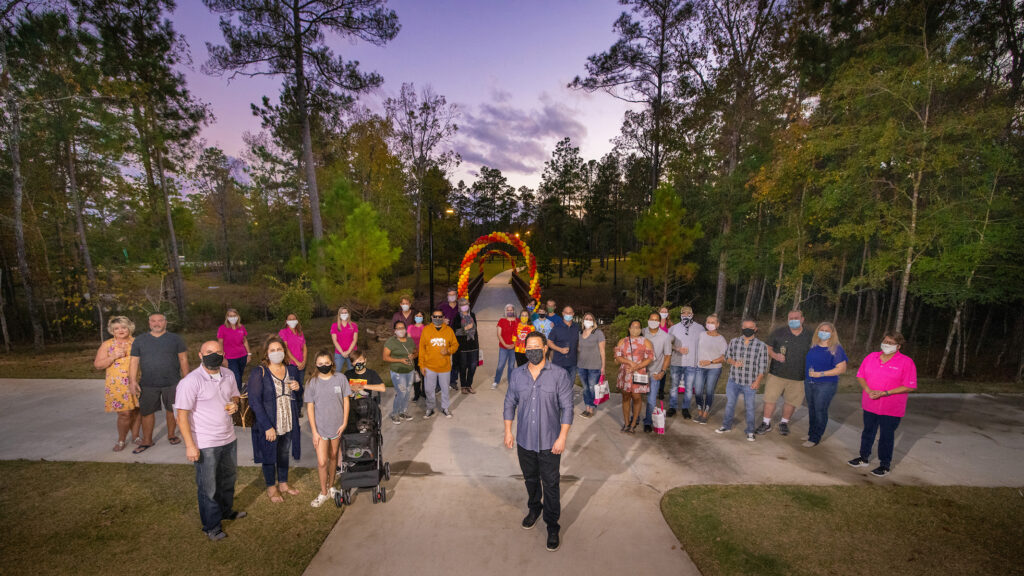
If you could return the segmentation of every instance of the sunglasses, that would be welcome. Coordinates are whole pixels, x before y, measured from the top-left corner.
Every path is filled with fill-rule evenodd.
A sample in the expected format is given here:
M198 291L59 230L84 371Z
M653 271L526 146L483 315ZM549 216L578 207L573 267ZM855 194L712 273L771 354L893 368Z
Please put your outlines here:
M444 317L442 316L431 316L432 319L441 319Z

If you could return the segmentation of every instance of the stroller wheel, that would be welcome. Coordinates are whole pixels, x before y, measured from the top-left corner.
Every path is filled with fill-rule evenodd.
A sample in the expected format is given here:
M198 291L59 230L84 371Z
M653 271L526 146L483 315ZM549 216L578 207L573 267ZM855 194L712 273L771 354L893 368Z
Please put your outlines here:
M384 478L386 481L391 479L390 478L390 464L391 463L387 462L384 465Z
M351 490L347 489L342 492L342 500L345 505L352 505L352 495Z
M381 486L380 491L380 499L382 503L386 503L387 499L386 488Z
M341 508L343 505L343 497L341 493L339 492L340 493L335 493L334 497L334 501L336 505L336 507Z
M375 488L373 492L373 495L372 500L374 504L380 502L380 490L379 488Z

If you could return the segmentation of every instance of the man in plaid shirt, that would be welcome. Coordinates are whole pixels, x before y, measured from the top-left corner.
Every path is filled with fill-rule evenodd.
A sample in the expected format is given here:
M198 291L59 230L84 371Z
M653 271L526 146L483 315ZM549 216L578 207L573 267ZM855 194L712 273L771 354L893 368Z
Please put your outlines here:
M742 322L742 336L730 341L725 357L725 362L731 366L726 391L727 399L722 426L715 431L722 434L730 430L733 422L737 398L743 393L746 416L746 435L748 441L754 441L755 421L755 403L756 393L767 370L769 357L765 343L755 338L757 327L753 320L747 319Z

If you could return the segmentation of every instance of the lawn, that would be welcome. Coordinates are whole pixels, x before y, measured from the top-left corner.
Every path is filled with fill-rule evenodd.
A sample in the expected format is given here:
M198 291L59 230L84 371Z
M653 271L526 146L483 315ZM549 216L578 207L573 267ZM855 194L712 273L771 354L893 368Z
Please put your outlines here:
M1019 543L1024 537L1024 492L1016 488L870 486L814 487L795 486L694 486L673 489L662 498L661 507L667 522L704 576L840 575L847 576L886 574L944 576L1024 574L1024 550Z
M301 574L343 512L331 503L314 510L308 504L318 490L315 470L292 469L292 484L302 492L275 506L265 496L259 467L240 467L234 508L249 512L245 519L224 523L228 538L215 543L207 540L200 527L196 498L193 466L31 461L0 461L0 522L8 528L0 542L1 573L14 574L166 574L170 573L272 575Z

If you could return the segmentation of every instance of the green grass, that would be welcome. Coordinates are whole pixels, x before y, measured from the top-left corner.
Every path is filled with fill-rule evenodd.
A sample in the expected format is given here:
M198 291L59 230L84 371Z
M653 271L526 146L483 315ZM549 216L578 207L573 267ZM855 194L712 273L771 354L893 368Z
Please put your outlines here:
M7 528L0 542L1 573L10 574L178 574L183 573L208 574L285 575L302 573L342 514L332 503L315 510L308 505L319 489L314 470L292 469L292 485L302 492L275 506L266 497L259 467L239 467L234 508L249 512L247 518L224 524L229 537L217 543L209 542L200 527L192 465L163 465L32 461L0 461L0 522Z
M1024 574L1024 549L1019 545L1024 536L1024 492L1015 488L872 486L815 487L793 486L697 486L676 488L665 495L660 503L666 521L704 576L840 575L847 576L887 574L941 576Z

